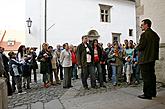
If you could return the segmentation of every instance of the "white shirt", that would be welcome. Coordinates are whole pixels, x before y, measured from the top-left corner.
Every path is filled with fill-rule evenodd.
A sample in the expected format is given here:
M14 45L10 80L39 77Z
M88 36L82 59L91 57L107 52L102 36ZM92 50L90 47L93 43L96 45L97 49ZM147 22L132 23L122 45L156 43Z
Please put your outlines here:
M87 53L86 58L87 56L87 63L90 63L91 61L91 55ZM90 52L90 51L86 44L85 43L86 51L86 52Z

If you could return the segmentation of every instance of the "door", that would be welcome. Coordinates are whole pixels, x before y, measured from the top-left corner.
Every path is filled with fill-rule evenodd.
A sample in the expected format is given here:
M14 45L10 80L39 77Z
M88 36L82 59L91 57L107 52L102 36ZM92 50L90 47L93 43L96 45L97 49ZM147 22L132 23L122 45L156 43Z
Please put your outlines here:
M112 33L112 44L114 41L118 41L120 44L120 37L121 33Z

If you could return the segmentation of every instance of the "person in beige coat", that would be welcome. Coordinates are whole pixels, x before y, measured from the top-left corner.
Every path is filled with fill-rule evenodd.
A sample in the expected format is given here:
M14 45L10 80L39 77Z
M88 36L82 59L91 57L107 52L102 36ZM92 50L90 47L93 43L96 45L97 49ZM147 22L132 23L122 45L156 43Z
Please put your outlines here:
M56 84L61 84L58 76L57 67L57 56L55 52L53 51L53 47L51 46L50 45L52 58L51 60L52 68L52 73L54 73L54 77L56 81Z

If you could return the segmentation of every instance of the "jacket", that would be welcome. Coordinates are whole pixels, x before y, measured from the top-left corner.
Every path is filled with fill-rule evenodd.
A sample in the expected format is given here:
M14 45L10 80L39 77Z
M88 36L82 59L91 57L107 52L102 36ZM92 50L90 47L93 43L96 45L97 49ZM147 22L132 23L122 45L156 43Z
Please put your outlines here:
M63 50L62 51L60 55L60 62L63 68L64 67L71 67L72 65L72 59L71 52L68 50L67 52L66 49L65 49Z
M85 45L82 43L78 45L76 54L77 60L79 66L83 67L87 66L88 62L87 64L87 53ZM88 43L87 46L89 49L91 57L91 63L94 64L94 53L92 48Z
M40 51L38 57L37 58L40 63L40 73L42 74L51 73L52 68L51 63L52 55L46 51L45 50L41 50L43 51ZM44 55L47 55L47 57L46 59Z
M0 78L3 74L4 76L5 71L3 63L2 54L0 54Z
M18 61L14 59L11 59L9 62L9 71L11 76L21 76L22 74L21 68L20 68L22 64Z
M145 32L141 34L140 40L138 45L135 49L139 51L141 54L141 56L139 58L139 64L143 64L147 63L152 62L159 59L159 43L160 39L158 35L150 28L148 28Z
M119 50L118 52L118 56L115 56L114 53L114 48L112 48L108 55L108 60L106 61L112 65L114 65L118 66L123 64L123 56L122 53L123 55L122 50Z

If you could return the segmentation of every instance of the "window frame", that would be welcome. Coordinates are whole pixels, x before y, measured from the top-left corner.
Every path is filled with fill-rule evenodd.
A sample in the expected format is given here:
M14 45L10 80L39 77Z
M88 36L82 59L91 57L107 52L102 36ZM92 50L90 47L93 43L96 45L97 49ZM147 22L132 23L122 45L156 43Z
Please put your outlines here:
M109 5L99 4L100 10L100 22L110 23L111 21L111 10L112 6ZM107 12L106 13L106 11L107 11Z

